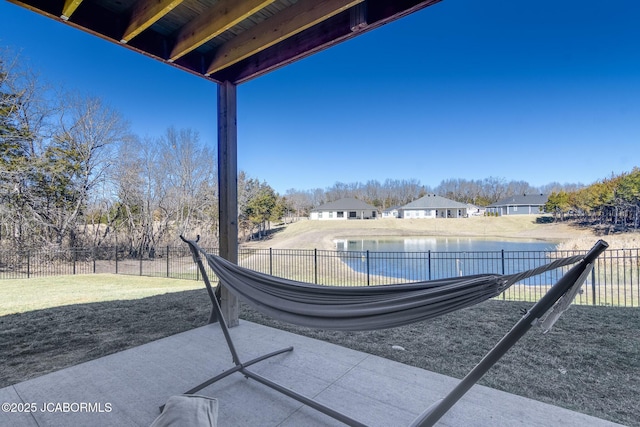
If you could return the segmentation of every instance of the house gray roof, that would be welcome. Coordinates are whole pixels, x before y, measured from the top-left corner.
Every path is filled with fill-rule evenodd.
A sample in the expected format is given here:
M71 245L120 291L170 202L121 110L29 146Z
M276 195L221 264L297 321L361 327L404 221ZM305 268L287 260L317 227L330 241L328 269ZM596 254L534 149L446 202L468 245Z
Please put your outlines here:
M428 194L420 198L403 206L402 209L466 209L467 205L444 197L433 194Z
M541 206L545 204L548 200L548 195L544 194L522 194L524 195L519 195L508 197L490 205L487 207L514 206Z
M395 210L397 210L401 208L401 206L393 206L383 210L383 212L391 212Z
M377 208L363 201L353 198L343 198L338 200L326 203L312 210L313 211L328 211L351 210L377 210Z

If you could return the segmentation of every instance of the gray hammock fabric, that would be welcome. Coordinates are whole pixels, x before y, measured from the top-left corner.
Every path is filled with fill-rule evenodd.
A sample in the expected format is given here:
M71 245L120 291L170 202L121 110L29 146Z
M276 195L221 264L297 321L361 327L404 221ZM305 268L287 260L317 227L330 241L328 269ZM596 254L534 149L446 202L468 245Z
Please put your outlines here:
M545 272L582 261L583 255L559 259L539 267L520 273L508 275L484 274L392 285L342 287L318 285L280 278L241 267L221 257L203 252L198 248L205 256L208 263L223 285L233 294L258 311L275 319L298 325L320 329L357 331L391 328L429 319L474 305L497 296L516 282Z

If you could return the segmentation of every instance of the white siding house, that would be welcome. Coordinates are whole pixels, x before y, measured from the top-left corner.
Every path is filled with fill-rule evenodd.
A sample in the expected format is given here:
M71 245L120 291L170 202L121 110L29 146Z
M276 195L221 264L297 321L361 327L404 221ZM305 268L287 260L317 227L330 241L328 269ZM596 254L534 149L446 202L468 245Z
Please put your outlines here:
M468 216L468 206L464 204L433 194L428 194L400 208L399 207L400 217L406 219L439 218L459 218Z
M396 206L383 210L382 213L382 217L385 218L398 218L400 214L399 212L399 208L400 207Z
M310 216L310 220L337 220L360 219L373 219L377 218L378 214L377 208L362 201L354 198L345 198L330 202L316 208L311 211Z

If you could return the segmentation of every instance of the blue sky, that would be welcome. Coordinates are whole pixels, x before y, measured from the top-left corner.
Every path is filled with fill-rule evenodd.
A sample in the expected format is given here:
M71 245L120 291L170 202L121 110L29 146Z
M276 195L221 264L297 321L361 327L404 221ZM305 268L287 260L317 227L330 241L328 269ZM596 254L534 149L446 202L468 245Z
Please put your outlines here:
M436 5L240 86L238 90L238 167L283 194L289 189L306 190L331 187L336 181L347 183L391 179L416 179L432 188L449 178L524 180L537 187L552 182L589 184L640 165L640 3L636 0L566 0L527 2L500 0L445 0ZM0 0L0 46L8 46L19 53L47 81L73 91L100 97L125 117L139 136L159 137L170 126L198 130L202 141L216 147L216 85L207 81Z

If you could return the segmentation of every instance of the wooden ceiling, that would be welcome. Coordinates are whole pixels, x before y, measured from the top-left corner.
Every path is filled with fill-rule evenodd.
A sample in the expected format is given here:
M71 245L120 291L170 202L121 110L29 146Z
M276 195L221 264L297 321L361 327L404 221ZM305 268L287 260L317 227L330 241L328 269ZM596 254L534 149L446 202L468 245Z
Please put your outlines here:
M185 0L8 0L11 2L156 59L213 81L239 84L282 66L436 3L441 0ZM69 48L64 46L51 47L58 49ZM400 43L411 43L403 39Z

